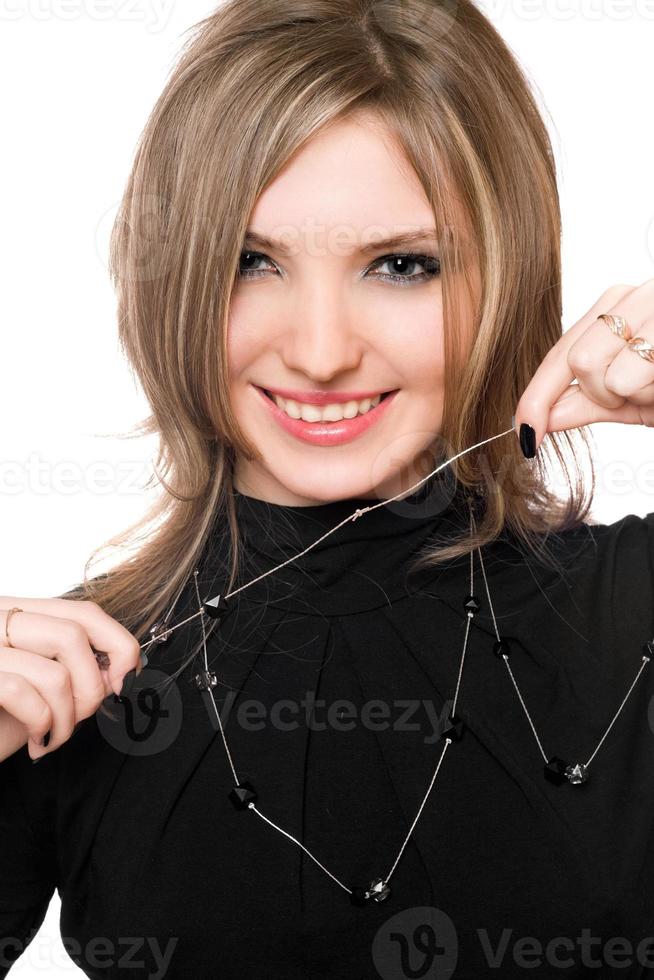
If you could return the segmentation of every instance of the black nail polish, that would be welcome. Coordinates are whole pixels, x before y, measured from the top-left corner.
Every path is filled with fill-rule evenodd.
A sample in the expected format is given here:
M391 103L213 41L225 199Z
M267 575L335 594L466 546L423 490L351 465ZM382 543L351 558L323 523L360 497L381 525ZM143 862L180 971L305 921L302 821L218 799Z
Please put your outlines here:
M40 762L43 757L38 757L40 758L32 759L31 761L33 764L39 762Z
M136 675L136 669L133 668L125 674L119 697L121 698L128 697L131 691Z
M533 458L536 454L536 443L535 430L528 424L523 422L520 427L519 438L521 450L526 458Z
M49 744L51 732L50 729L43 737L41 743L43 746L47 747Z

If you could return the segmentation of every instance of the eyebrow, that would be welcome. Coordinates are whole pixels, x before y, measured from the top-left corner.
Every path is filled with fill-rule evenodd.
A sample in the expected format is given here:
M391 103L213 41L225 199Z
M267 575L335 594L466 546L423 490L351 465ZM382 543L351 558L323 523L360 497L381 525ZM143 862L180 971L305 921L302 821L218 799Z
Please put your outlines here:
M360 247L360 253L366 255L382 250L387 251L399 248L410 247L420 244L438 245L437 229L430 227L424 227L411 232L398 234L386 239L374 240ZM245 244L250 244L276 251L287 256L291 254L290 249L280 241L276 241L263 234L259 233L252 229L247 229L244 240Z

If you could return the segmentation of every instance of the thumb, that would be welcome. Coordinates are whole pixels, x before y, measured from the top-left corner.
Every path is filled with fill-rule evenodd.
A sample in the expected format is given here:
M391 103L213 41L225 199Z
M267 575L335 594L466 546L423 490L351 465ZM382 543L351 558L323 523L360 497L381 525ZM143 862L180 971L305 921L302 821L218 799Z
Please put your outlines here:
M552 432L575 428L595 422L620 422L628 424L643 424L637 405L625 400L621 406L611 408L598 404L584 394L577 384L566 391L550 410L546 432Z

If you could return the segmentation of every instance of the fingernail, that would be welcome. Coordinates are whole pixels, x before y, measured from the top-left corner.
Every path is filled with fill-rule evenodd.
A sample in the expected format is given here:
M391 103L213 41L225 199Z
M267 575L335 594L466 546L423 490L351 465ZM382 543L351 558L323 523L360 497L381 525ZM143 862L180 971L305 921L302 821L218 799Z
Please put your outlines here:
M136 674L135 668L133 668L125 674L119 697L128 697L131 691Z
M536 441L535 430L528 424L523 422L520 427L519 438L521 450L526 458L533 458L536 454Z
M50 730L43 736L41 744L47 747L49 744L51 732Z
M31 760L33 764L39 762L40 762L43 757L42 755L41 757L34 759Z
M515 428L515 415L512 415L511 418L511 428Z

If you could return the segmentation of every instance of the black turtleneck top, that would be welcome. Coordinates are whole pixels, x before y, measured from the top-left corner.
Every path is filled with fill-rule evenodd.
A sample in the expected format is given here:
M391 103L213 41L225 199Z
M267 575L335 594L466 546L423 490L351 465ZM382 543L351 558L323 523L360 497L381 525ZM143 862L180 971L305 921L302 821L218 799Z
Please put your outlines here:
M546 541L561 567L544 566L506 535L482 551L494 611L490 610L476 553L473 591L481 606L469 621L465 601L470 592L470 556L411 574L411 560L429 543L443 543L468 522L458 503L430 503L417 494L346 523L306 555L231 597L228 618L208 631L207 656L218 683L213 689L237 778L254 786L258 812L303 844L315 859L251 809L238 809L229 796L236 782L208 695L192 680L203 666L198 618L155 647L126 699L109 698L64 744L33 766L25 747L0 764L0 978L39 929L55 888L61 897L61 935L71 957L91 978L273 978L277 980L391 978L654 977L654 663L646 666L580 784L545 779L543 756L584 763L593 753L641 666L645 643L654 636L654 515L629 515L610 525L583 525ZM376 503L359 498L307 507L276 506L238 493L235 500L246 547L240 586L299 552L358 508ZM203 600L225 591L227 536L215 530L204 551L198 581ZM455 692L466 630L468 641L456 708L463 736L449 745L415 827L411 829L444 747L442 736ZM354 905L348 890L390 875L388 898ZM542 748L543 755L504 662L494 655L495 629L509 644L511 668ZM171 620L178 623L198 608L190 581Z

